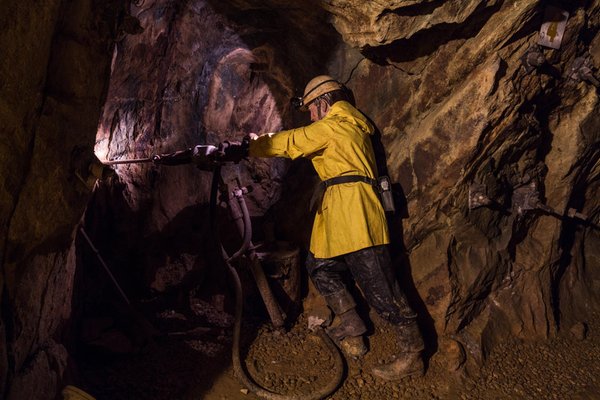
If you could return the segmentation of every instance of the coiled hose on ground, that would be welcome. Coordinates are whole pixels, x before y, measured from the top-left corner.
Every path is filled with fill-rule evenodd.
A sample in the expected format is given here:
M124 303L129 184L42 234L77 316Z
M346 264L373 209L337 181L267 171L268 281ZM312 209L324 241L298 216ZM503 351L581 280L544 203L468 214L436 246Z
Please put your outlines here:
M303 395L285 395L272 392L256 384L248 375L244 369L240 357L240 338L243 306L242 285L236 269L232 266L231 261L244 254L248 248L251 238L251 223L248 211L245 204L241 206L245 226L243 243L238 251L231 257L226 252L218 238L218 231L216 222L217 202L217 196L220 184L222 180L220 166L217 166L213 172L210 197L210 223L215 238L221 248L222 255L235 288L235 316L232 350L232 358L235 376L240 380L242 384L258 396L270 400L317 400L322 399L335 391L343 379L344 365L342 357L338 349L331 339L320 326L315 331L332 355L334 362L334 376L328 384L309 394Z

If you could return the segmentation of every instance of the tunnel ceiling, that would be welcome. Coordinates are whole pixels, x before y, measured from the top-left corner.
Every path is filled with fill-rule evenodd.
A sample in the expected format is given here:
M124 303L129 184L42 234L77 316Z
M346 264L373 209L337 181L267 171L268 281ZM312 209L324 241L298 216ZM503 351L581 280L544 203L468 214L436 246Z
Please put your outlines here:
M309 1L192 1L144 0L130 3L96 1L66 2L55 0L42 7L24 2L10 6L10 13L1 17L0 43L8 56L1 59L0 114L6 122L0 145L4 183L0 189L3 254L0 341L0 373L8 399L31 397L32 381L49 394L57 386L67 364L69 344L61 339L77 315L81 293L74 289L78 267L92 262L78 231L82 223L129 293L159 295L183 284L192 272L211 271L208 218L210 174L190 166L160 167L144 164L101 169L91 149L100 160L138 158L241 137L250 132L270 132L307 123L307 116L290 109L289 101L313 75L327 73L347 82L360 109L377 125L380 172L388 173L398 188L400 212L391 221L394 234L392 251L420 312L428 320L427 333L436 339L441 357L463 348L467 365L478 365L493 346L506 338L544 339L585 318L598 303L600 240L598 233L599 114L597 83L600 60L600 1ZM226 181L237 179L254 189L247 198L259 238L270 222L278 239L306 246L312 220L307 206L316 178L308 162L250 159L224 171ZM538 45L540 27L548 20L549 6L569 15L559 48ZM536 65L526 62L530 54L543 59Z

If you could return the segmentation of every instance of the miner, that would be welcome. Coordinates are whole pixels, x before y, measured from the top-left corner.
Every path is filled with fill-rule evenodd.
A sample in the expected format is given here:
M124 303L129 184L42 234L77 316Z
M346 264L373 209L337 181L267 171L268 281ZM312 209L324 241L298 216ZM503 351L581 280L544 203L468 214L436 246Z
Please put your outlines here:
M424 344L416 320L417 316L408 303L395 278L388 249L389 237L385 212L378 196L376 163L371 140L374 128L367 118L351 104L349 92L341 83L329 76L322 75L314 78L307 84L299 104L301 110L310 112L311 124L300 128L258 135L250 134L251 140L238 144L231 144L226 150L226 157L238 159L247 155L254 157L283 157L294 159L301 157L310 159L321 180L322 197L318 198L307 261L307 268L311 280L338 318L339 324L327 330L329 334L349 355L360 356L367 351L362 337L366 332L366 325L357 312L355 300L349 291L344 276L349 272L372 308L383 318L395 326L400 349L392 362L373 368L373 375L388 380L397 380L410 375L422 375L424 371L422 355Z

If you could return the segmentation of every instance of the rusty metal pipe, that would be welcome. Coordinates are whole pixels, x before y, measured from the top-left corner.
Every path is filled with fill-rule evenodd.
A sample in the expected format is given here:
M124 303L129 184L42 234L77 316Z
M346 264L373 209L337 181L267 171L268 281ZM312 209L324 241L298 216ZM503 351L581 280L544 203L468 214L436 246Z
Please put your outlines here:
M256 254L252 251L253 254L248 257L249 261L249 267L253 275L262 298L272 323L277 330L284 328L284 315L278 303L275 299L268 282L261 264Z

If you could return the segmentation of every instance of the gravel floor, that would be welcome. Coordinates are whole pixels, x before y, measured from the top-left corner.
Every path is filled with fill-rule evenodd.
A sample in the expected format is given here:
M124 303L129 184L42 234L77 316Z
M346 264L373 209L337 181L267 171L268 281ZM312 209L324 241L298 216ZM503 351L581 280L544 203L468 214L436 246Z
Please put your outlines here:
M490 356L478 377L470 378L450 373L433 359L425 376L417 378L408 378L400 383L387 383L373 378L369 373L370 367L377 362L392 344L386 342L391 336L386 328L378 329L371 339L372 351L361 361L348 360L347 376L341 387L328 399L447 399L476 400L491 399L600 399L600 331L597 326L590 326L584 340L569 332L563 336L539 343L508 342L496 349ZM278 342L270 340L271 333L264 332L253 342L248 359L274 360L284 351L285 346L280 348ZM273 390L291 389L290 385L270 385ZM304 368L284 369L300 375ZM327 373L327 365L323 365L322 372ZM302 352L303 356L310 357L310 352ZM289 333L296 338L298 333Z
M581 339L569 333L542 343L506 343L495 351L491 356L478 379L467 381L457 399L534 399L600 399L600 327L595 322L586 339Z
M568 332L563 335L541 343L508 342L496 348L477 377L469 378L448 371L433 358L424 377L408 378L399 383L389 383L374 379L369 372L370 368L394 350L389 327L379 327L369 339L371 350L362 360L348 360L343 384L330 396L329 400L390 399L458 399L462 400L539 399L573 399L577 400L600 399L600 325L594 317L587 327L586 337ZM221 325L218 329L206 330L191 329L188 334L170 334L146 352L132 356L105 357L84 361L82 367L85 388L98 399L162 399L253 400L258 398L243 388L233 376L230 364L231 329ZM312 388L331 379L333 362L320 340L305 329L306 323L301 317L298 324L288 333L273 332L267 327L253 327L247 324L244 329L244 356L248 370L256 381L265 387L281 393L310 393ZM220 320L229 325L230 319L225 316ZM163 321L166 329L169 321Z

